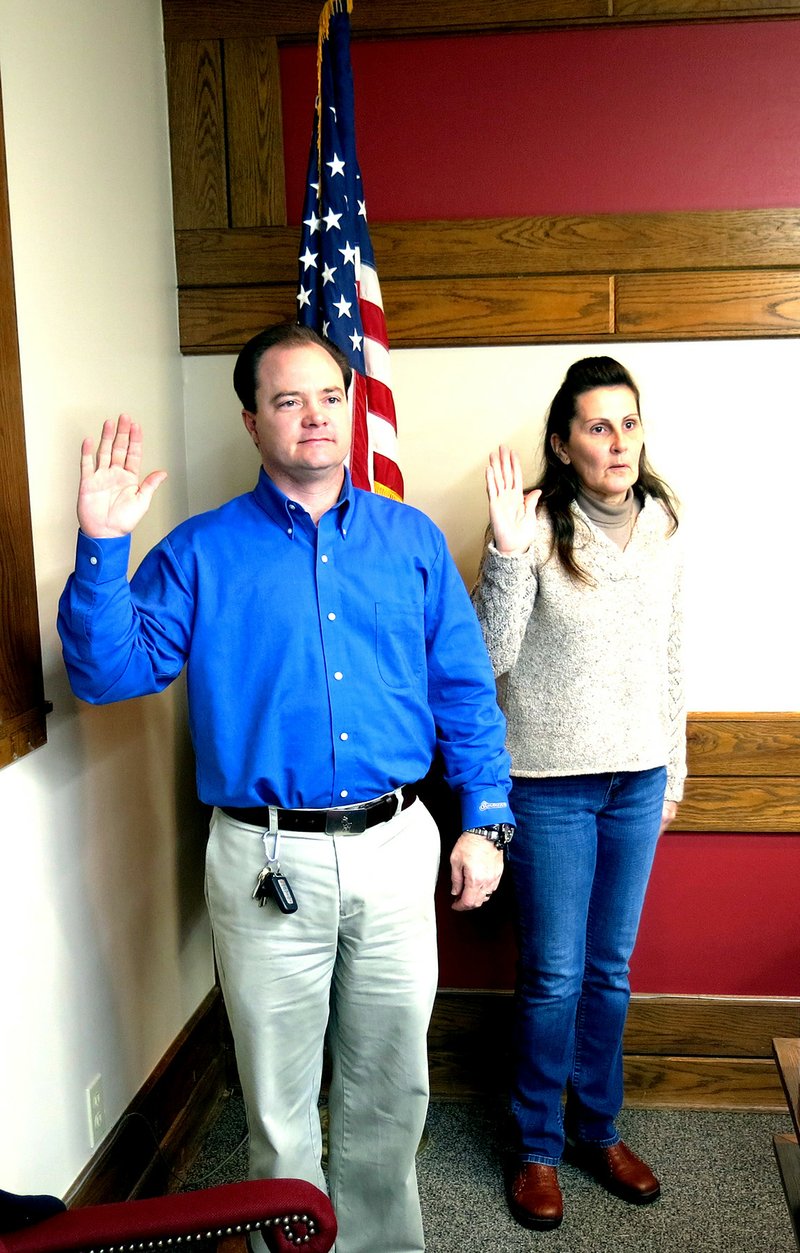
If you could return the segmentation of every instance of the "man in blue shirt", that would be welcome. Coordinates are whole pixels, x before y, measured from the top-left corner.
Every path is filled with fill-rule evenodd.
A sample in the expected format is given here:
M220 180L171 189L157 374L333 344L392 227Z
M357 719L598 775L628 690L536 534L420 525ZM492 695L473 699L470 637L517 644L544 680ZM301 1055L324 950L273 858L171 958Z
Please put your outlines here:
M324 1186L317 1107L326 1026L331 1054L329 1184L339 1223L338 1253L410 1253L425 1248L413 1164L428 1105L426 1037L437 977L433 895L439 859L439 833L414 788L440 747L447 781L460 797L463 831L450 857L454 909L476 909L493 893L502 872L504 841L511 837L508 762L492 673L468 597L439 530L411 507L354 488L344 464L349 448L348 363L337 348L308 329L285 323L254 336L238 357L233 380L263 466L255 490L182 524L151 551L128 584L129 537L166 474L156 470L140 481L141 429L126 416L105 423L96 455L91 439L82 445L77 564L61 599L58 625L75 694L97 704L160 691L187 666L189 712L200 798L213 807L206 863L206 887L217 959L248 1114L251 1176L297 1176Z

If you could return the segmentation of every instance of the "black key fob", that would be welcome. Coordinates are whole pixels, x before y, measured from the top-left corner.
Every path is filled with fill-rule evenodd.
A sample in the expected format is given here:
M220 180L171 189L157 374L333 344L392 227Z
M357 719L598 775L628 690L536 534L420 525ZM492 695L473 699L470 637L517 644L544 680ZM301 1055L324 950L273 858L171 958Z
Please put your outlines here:
M294 913L297 909L298 905L292 889L287 879L283 873L276 871L271 874L265 884L267 890L272 896L281 911L286 914Z

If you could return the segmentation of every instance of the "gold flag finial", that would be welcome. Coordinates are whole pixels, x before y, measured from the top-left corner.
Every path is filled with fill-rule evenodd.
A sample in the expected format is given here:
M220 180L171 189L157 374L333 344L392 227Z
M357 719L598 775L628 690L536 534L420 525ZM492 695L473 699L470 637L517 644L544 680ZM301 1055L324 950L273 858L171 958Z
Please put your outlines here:
M324 41L329 37L331 16L336 12L341 12L345 7L348 14L352 13L353 7L353 0L326 0L319 18L317 57L317 89L316 102L317 124L317 151L318 187L317 200L321 200L321 167L322 125L321 107L322 103L322 85L321 81L322 67L322 50Z

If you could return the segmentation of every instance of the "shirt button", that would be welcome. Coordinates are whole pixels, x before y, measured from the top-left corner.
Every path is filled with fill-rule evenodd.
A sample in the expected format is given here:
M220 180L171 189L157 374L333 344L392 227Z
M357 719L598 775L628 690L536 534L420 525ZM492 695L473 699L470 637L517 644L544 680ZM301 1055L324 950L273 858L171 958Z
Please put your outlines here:
M347 797L349 793L347 789L344 789L340 791L340 797L345 798Z
M98 563L98 559L96 556L92 556L89 560L90 560L90 564L95 565L99 564Z
M341 680L343 677L343 673L340 671L336 671L334 674L334 678L337 680Z
M329 612L327 616L329 621L334 621L337 615L333 612Z
M327 563L328 561L328 556L324 554L321 557L322 564L323 563Z
M293 503L289 502L288 508L292 511L294 511L296 507Z
M342 732L339 737L341 741L346 741L350 738L347 732Z
M293 532L291 527L288 527L287 529L287 533L290 537L291 536Z

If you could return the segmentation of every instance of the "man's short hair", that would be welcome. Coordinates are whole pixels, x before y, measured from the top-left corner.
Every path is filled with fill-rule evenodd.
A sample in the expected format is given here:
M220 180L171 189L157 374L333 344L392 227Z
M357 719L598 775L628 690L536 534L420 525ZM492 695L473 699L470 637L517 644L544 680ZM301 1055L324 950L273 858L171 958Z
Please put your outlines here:
M306 346L310 344L322 347L334 360L342 371L345 393L349 389L352 373L347 357L333 342L319 334L312 328L289 322L283 322L267 328L251 338L240 351L233 371L233 386L244 410L255 414L257 407L256 393L258 384L258 372L260 361L266 351L276 346Z

